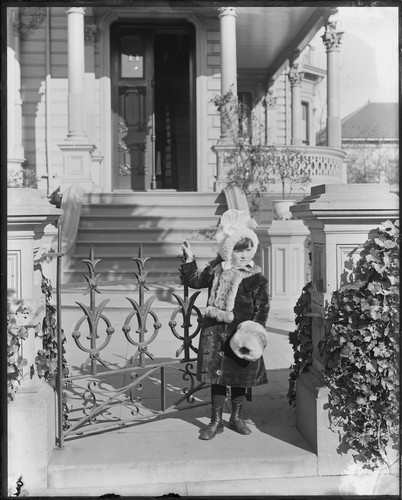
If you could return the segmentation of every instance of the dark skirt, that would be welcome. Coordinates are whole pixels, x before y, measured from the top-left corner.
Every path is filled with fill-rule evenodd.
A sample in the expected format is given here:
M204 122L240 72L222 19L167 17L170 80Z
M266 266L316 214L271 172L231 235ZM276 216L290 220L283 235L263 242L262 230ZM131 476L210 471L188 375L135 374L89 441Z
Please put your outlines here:
M197 380L205 382L215 384L238 387L250 387L264 384L268 382L263 357L255 361L247 361L236 356L230 347L229 340L233 332L229 325L223 323L219 323L206 319L204 323L200 336L197 361Z

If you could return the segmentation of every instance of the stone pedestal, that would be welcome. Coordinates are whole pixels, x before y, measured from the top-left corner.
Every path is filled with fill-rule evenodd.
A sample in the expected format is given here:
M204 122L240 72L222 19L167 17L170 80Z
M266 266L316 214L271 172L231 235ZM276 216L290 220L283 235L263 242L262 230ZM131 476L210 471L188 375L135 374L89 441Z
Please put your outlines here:
M94 187L94 182L91 175L92 163L92 153L95 149L94 145L86 143L75 143L66 141L57 146L63 151L63 163L64 167L63 171L63 175L60 181L60 190L62 194L68 187L74 184L78 184L84 188L85 192L92 192Z
M354 255L358 258L358 249L368 238L369 232L388 219L395 220L398 216L399 199L397 195L389 192L389 186L384 184L349 184L345 185L322 185L311 188L311 195L303 199L290 209L294 216L304 220L307 224L311 233L313 303L312 308L316 314L313 320L313 363L308 372L301 375L297 382L296 412L297 416L297 427L318 455L318 471L319 475L344 474L354 465L352 454L339 455L337 449L339 442L338 435L329 428L328 410L324 409L329 397L321 375L323 367L318 350L318 344L324 333L324 305L331 300L331 294L341 286L346 265ZM318 309L321 303L321 315Z
M22 341L22 355L28 361L22 372L22 382L13 400L8 405L8 473L9 483L21 476L25 491L35 487L42 488L47 486L47 466L56 441L56 402L54 390L45 382L37 377L35 359L38 349L42 348L42 342L35 332L36 325L41 325L45 314L45 301L41 289L41 269L39 259L43 251L43 241L46 227L59 219L61 212L42 198L39 191L35 189L8 189L7 235L8 239L7 255L8 261L8 288L13 290L16 298L21 299L31 312L25 322L29 337ZM9 488L15 488L15 484L9 484Z
M293 309L301 293L302 289L305 284L305 240L309 233L308 229L301 220L273 220L267 232L270 240L268 259L269 265L269 270L267 275L270 285L271 305L272 309L288 310L293 314Z

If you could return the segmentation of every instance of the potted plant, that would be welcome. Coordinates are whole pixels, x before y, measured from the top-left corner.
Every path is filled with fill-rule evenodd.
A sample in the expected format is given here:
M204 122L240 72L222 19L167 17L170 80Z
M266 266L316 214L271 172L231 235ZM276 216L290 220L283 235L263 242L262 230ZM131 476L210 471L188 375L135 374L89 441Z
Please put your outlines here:
M296 201L288 198L296 186L302 187L310 182L309 166L306 157L299 149L291 147L282 147L266 144L264 140L265 136L263 124L259 123L254 113L245 106L238 103L237 98L230 89L226 94L214 98L212 102L221 113L224 125L230 134L230 142L225 149L225 162L229 167L226 172L225 179L229 186L236 186L244 192L249 200L250 212L254 215L260 208L261 196L269 191L271 185L280 180L282 187L282 199L273 201L274 218L289 219L291 215L288 208Z
M311 180L308 162L304 154L298 149L287 146L279 149L271 147L270 166L275 177L279 179L281 183L281 190L282 198L278 200L273 200L273 208L274 218L284 220L292 218L289 208L294 204L296 200L290 198L292 192L296 186L301 188L307 185Z
M215 96L212 102L221 114L224 125L230 136L230 141L225 147L224 162L228 167L225 173L225 180L228 186L235 186L241 189L248 199L251 214L255 214L260 208L261 195L267 192L269 187L275 180L270 164L271 146L266 145L261 139L265 135L261 133L262 127L251 110L244 105L239 103L237 98L230 89L226 94Z

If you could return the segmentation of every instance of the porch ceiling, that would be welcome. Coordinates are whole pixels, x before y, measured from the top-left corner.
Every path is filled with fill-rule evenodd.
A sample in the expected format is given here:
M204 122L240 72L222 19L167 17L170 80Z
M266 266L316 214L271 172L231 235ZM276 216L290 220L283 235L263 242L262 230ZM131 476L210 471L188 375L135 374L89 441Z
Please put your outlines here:
M262 73L269 79L274 78L284 67L295 51L302 50L325 23L326 19L338 9L332 7L238 7L236 20L237 38L237 63L239 69L248 69ZM210 2L210 6L205 6L177 7L118 7L114 8L114 13L123 18L143 18L163 19L186 18L195 13L202 17L213 17L218 18L218 2ZM110 11L110 7L93 7L94 13L100 17Z
M326 7L292 7L239 7L237 15L237 63L239 68L265 69L268 78L274 78L277 73L282 70L288 59L292 58L294 51L302 50L324 24L326 20L337 9Z

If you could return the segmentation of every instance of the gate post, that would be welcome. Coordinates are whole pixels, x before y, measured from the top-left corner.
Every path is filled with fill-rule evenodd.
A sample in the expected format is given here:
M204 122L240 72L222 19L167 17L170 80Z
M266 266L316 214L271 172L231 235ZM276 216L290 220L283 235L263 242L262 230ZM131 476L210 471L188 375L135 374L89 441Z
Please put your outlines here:
M46 313L44 296L41 290L41 280L42 276L40 268L34 261L39 259L44 250L48 250L45 241L50 236L45 234L45 227L58 220L62 212L45 201L37 189L8 189L7 235L8 239L7 254L8 268L7 287L13 289L15 297L22 300L29 309L30 313L26 321L27 325L28 337L22 341L22 355L28 361L22 372L22 381L13 400L8 403L8 474L9 488L15 491L15 484L10 483L21 475L24 489L47 487L47 466L55 446L56 430L56 403L54 389L37 375L35 360L38 349L42 348L41 339L36 336L35 327L41 324Z
M323 366L318 350L318 344L324 333L324 309L326 304L330 302L332 292L340 288L345 265L357 248L368 239L369 232L388 219L397 219L399 200L397 195L389 192L388 184L347 184L345 185L320 185L311 188L311 194L290 208L292 215L306 222L311 233L312 271L312 285L315 316L312 323L313 349L313 361L308 371L304 373L297 379L296 416L297 427L318 455L318 475L334 475L342 473L354 463L350 453L342 456L336 452L339 442L337 434L329 429L328 411L323 408L328 401L328 390L324 384L322 373Z

